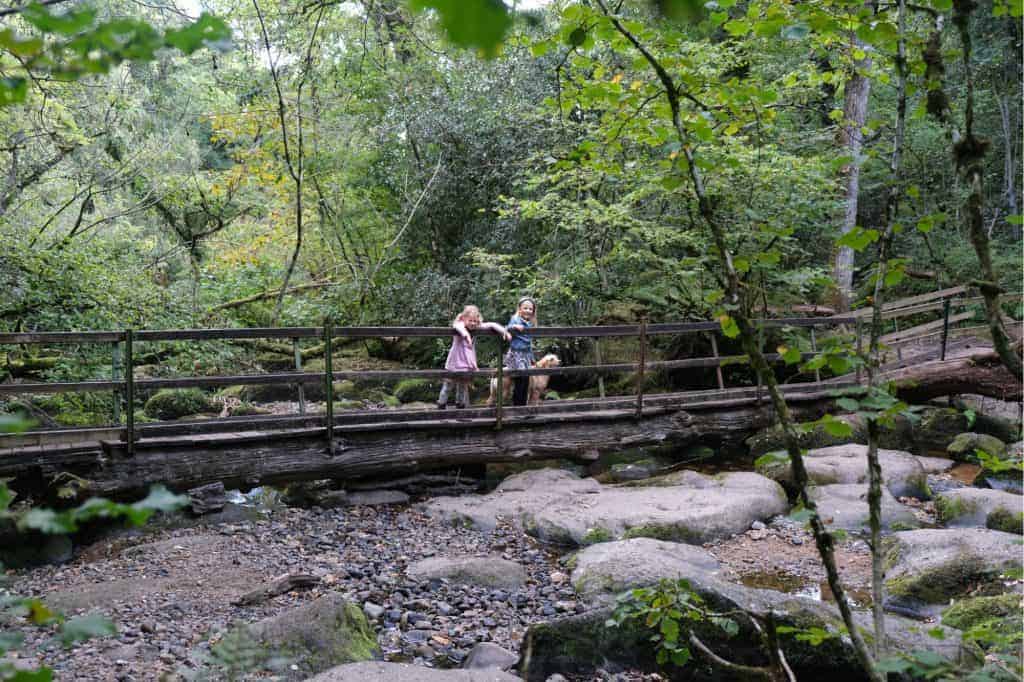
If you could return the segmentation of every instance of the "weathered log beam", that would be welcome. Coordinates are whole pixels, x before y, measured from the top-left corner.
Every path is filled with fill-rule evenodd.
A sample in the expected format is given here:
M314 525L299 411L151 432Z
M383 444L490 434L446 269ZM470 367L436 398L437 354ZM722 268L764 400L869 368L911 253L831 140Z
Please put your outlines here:
M167 438L144 439L135 445L135 454L130 458L119 443L18 450L0 458L0 477L14 477L11 487L23 494L46 497L48 484L61 472L70 472L90 482L83 494L125 498L144 492L151 484L161 482L178 491L220 481L228 488L246 489L259 485L328 478L351 482L385 476L398 477L464 465L560 458L589 461L601 452L641 447L684 445L700 441L738 440L771 423L774 416L769 404L720 406L716 409L687 411L666 407L646 410L643 419L635 419L635 409L540 415L508 422L505 429L496 432L492 420L477 419L455 422L421 422L388 429L388 424L335 427L334 457L327 453L324 428ZM801 418L814 419L832 402L826 399L793 405Z
M886 373L885 379L895 383L898 398L911 403L921 403L941 396L965 394L976 394L1008 401L1020 401L1022 397L1022 383L1008 371L994 352L990 352L951 360L927 362Z

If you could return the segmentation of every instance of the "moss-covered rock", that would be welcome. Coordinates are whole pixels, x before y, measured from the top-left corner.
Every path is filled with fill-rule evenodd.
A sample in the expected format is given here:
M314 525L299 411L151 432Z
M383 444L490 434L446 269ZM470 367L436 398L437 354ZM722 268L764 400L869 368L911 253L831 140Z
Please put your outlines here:
M341 594L331 593L309 603L256 623L249 628L253 636L268 649L293 661L294 669L289 671L285 679L299 680L341 664L373 659L379 650L374 633L360 607L345 600Z
M813 449L849 443L866 443L867 434L866 429L853 415L842 415L838 418L852 427L853 431L849 436L833 436L822 425L808 426L799 432L799 441L801 449ZM785 450L786 446L781 426L777 425L761 431L750 437L746 441L752 456L758 457L769 452Z
M394 390L394 395L401 403L422 402L429 402L437 399L440 388L439 383L434 382L423 379L404 379L397 384Z
M1013 616L1017 632L1021 630L1022 595L1017 593L1012 593L993 596L968 598L957 601L942 612L942 624L962 630L966 630L988 621L1003 619Z
M143 409L145 414L153 419L166 420L178 419L185 416L217 411L217 407L200 389L167 389L159 391L146 401Z
M995 437L985 434L968 432L958 434L947 447L947 453L952 459L963 462L979 462L978 458L975 453L976 449L997 457L1001 458L1005 457L1007 450L1007 445Z
M975 488L960 488L943 492L934 500L939 521L950 527L984 527L1009 533L1022 534L1022 499L1020 495L998 490Z

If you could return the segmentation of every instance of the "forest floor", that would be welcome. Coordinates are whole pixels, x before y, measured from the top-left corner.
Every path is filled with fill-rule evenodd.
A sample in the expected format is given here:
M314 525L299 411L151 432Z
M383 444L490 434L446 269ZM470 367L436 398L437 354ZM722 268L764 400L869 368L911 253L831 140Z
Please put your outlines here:
M53 666L58 680L165 680L196 679L213 646L229 635L235 624L256 622L337 590L359 606L368 602L386 610L375 626L384 658L443 667L457 666L477 642L490 641L516 653L529 624L586 608L570 586L563 554L510 527L501 525L492 532L457 527L420 514L415 507L353 507L336 510L309 510L274 506L267 508L233 507L193 527L119 532L86 545L68 564L11 572L15 593L37 596L67 615L97 610L111 617L119 628L116 637L91 640L65 650L42 629L26 629L26 651L38 651L38 662ZM704 546L721 561L724 576L747 584L827 599L823 573L810 534L800 525L780 517L768 525ZM437 555L501 556L524 565L529 579L520 591L445 584L433 589L405 578L404 568L416 560ZM863 606L870 572L870 555L864 541L850 537L839 544L838 560L854 600ZM309 590L290 592L253 606L235 606L231 602L260 584L288 572L312 573L321 581ZM413 624L437 633L427 643L408 639ZM618 680L658 679L638 674L624 674Z

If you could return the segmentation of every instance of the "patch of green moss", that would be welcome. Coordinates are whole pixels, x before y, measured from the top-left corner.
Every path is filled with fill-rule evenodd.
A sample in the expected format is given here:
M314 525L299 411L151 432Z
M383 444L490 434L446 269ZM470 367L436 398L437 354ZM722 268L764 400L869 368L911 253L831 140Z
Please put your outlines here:
M669 524L648 524L637 526L627 529L622 539L642 538L650 538L664 541L690 543L699 542L702 538L693 530L679 523Z
M1010 511L1004 507L998 507L987 516L986 523L987 528L1020 535L1024 533L1024 513Z
M422 379L418 379L413 378L399 381L394 390L394 395L401 403L420 402L428 402L436 399L438 394L439 388L435 383Z
M942 612L942 624L962 630L966 630L985 621L1013 616L1020 618L1022 605L1022 599L1020 594L1013 593L994 596L969 598L958 601Z
M581 544L586 545L590 545L599 543L612 541L614 538L610 531L604 528L597 527L599 528L589 528L581 539Z
M160 390L147 401L143 409L145 414L151 418L163 420L171 420L190 415L213 411L216 407L201 390L193 388L191 389L170 389Z
M968 514L973 514L977 509L977 504L973 501L969 501L959 497L940 497L935 500L935 506L938 520L942 523L947 523Z
M891 595L899 597L910 597L929 604L937 604L946 602L951 598L959 595L972 588L978 583L994 577L993 571L985 567L982 561L977 557L960 558L915 574L894 578L886 581L886 587Z

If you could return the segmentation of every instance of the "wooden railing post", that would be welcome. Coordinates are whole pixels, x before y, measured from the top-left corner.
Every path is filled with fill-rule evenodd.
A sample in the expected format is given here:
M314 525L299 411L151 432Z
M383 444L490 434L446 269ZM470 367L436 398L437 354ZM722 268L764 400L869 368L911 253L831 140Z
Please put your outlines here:
M325 368L325 390L326 408L325 427L327 442L327 450L329 455L334 456L334 441L333 437L334 417L333 394L333 356L332 347L333 327L329 317L324 323L323 335Z
M127 452L129 456L134 455L135 445L135 435L134 412L135 395L133 361L133 329L125 329L125 396Z
M498 335L498 350L497 373L496 379L497 383L497 389L495 406L496 410L495 417L495 430L501 430L503 423L503 402L504 386L503 382L504 346L504 340Z
M817 351L815 329L812 325L810 328L810 335L811 351L816 354ZM821 380L820 375L820 370L815 368L815 381L820 384Z
M600 340L598 337L594 337L593 342L594 340L595 360L597 365L602 365L603 363L602 355L600 345ZM599 397L603 400L606 396L605 383L603 374L598 374L598 383Z
M756 404L761 406L762 400L762 381L760 373L755 370L756 380L757 378L756 397ZM759 351L764 351L764 324L762 319L758 329L758 335ZM774 371L769 363L768 367L770 371ZM748 363L750 360L748 357Z
M645 317L640 319L640 334L639 338L640 344L640 350L637 385L636 419L640 419L643 415L643 389L645 378L646 352L647 350L647 322Z
M860 317L857 317L855 325L855 329L856 339L855 344L856 354L858 362L856 372L856 380L859 384L862 379L862 347L863 343L862 334L862 321Z
M717 346L716 334L713 330L709 334L713 353L713 357L717 360L720 358ZM718 385L720 390L724 390L724 382L722 368L720 362L715 365Z
M295 368L296 372L301 372L302 368L302 360L299 345L299 341L297 337L293 337L292 340ZM304 385L301 381L297 384L299 408L299 415L306 415L306 407L304 391Z
M945 360L946 358L947 347L949 328L949 324L951 303L949 297L943 300L943 328L941 340L941 351L940 360Z
M112 373L111 375L112 381L118 381L121 374L121 352L120 341L114 341L112 344ZM119 426L121 422L121 401L123 397L123 392L120 388L113 391L113 423Z

